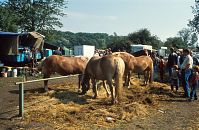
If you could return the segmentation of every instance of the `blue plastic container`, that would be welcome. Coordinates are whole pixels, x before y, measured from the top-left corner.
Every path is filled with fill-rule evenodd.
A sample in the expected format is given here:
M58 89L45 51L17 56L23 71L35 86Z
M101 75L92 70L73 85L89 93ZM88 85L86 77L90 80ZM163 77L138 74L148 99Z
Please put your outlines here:
M36 59L41 59L41 53L36 53Z
M47 49L46 52L46 57L51 56L53 53L53 51L49 49Z
M25 54L23 52L20 56L20 62L24 62L25 60Z
M17 54L19 55L16 55L16 60L17 62L21 62L21 54Z

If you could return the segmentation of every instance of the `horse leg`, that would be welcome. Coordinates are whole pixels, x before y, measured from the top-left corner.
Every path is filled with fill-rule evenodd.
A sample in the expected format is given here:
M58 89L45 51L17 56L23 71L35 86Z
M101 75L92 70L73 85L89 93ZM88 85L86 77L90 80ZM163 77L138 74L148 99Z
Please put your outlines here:
M47 93L48 89L48 80L44 80L44 89ZM43 78L46 79L44 78L49 78L51 76L46 75L45 74Z
M126 70L126 68L124 73L125 79L124 87L125 86L127 86L128 89L130 87L130 83L131 71L130 70Z
M78 77L78 93L82 92L81 91L81 87L80 89L81 86L82 74L79 74Z
M105 88L107 95L108 98L110 95L110 94L107 88L107 84L106 86L104 79L103 82L103 87Z
M111 80L107 80L107 84L109 85L111 93L111 97L112 101L111 99L111 104L114 104L116 102L115 99L113 92L112 79Z
M96 99L98 95L97 89L96 80L95 79L91 79L93 92L94 94L93 98Z
M138 73L138 79L142 78L140 77L140 73Z
M147 71L144 71L144 85L147 85Z

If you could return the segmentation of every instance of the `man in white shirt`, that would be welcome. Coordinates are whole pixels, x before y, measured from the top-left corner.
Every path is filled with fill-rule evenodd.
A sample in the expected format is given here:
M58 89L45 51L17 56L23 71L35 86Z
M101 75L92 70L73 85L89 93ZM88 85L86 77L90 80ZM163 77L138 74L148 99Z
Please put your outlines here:
M182 74L182 83L184 90L184 96L188 98L190 98L190 90L189 79L191 75L192 71L193 61L193 59L190 55L190 51L188 49L184 49L183 52L183 53L185 56L185 58L181 66Z

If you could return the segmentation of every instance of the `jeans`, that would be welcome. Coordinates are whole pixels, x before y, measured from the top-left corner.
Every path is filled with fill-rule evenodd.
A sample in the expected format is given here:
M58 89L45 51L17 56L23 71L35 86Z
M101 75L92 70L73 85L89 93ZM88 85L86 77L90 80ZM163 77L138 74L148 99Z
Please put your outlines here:
M187 70L182 70L182 84L184 89L184 93L186 97L190 98L190 90L189 79L192 73L191 69L185 69Z
M191 92L190 97L191 98L197 98L196 90L197 90L198 85L198 81L195 81L195 83L193 83Z
M172 78L173 68L171 67L168 68L169 76L169 81L171 82L172 81L171 76Z

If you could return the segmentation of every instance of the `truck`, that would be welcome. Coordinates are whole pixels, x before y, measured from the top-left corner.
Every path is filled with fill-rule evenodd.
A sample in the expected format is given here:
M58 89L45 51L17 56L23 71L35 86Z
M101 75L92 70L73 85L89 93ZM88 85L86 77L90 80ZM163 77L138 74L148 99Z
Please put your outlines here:
M147 50L151 52L152 52L152 46L150 45L145 45L140 44L136 45L131 45L131 53L134 53L138 51L146 49Z
M159 56L161 56L166 57L167 55L167 47L161 47L158 51Z
M74 46L74 55L77 56L88 56L86 57L91 58L94 54L95 50L95 46L89 45L81 45L79 46Z

